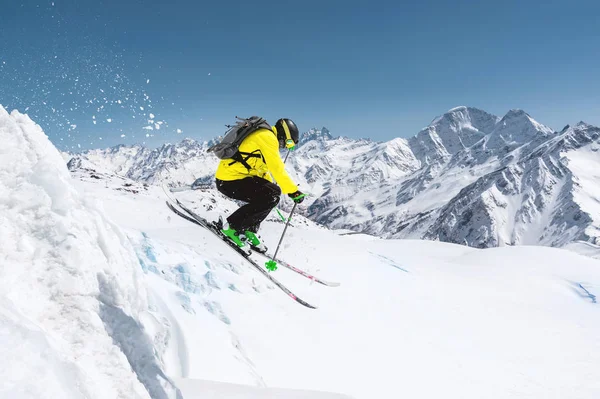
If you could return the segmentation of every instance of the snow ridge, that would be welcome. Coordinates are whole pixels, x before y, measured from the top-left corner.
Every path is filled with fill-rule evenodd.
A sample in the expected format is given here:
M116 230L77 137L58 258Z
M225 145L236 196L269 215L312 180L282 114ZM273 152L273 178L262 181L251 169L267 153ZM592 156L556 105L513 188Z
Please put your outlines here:
M145 290L133 248L118 227L106 219L93 199L82 197L71 184L71 178L60 154L37 125L26 116L14 111L9 115L0 105L0 160L0 238L3 243L0 266L0 323L3 327L0 348L3 359L20 359L14 362L4 362L12 369L3 371L3 386L0 390L1 397L72 398L151 398L178 398L178 390L160 374L160 362L156 359L149 339L137 342L135 347L118 340L115 327L127 320L130 336L145 337L139 320L140 314L148 309ZM138 367L140 356L155 368L150 370ZM25 350L18 342L18 336L29 336ZM41 377L37 375L40 369L39 356L43 356ZM119 314L122 320L113 320Z

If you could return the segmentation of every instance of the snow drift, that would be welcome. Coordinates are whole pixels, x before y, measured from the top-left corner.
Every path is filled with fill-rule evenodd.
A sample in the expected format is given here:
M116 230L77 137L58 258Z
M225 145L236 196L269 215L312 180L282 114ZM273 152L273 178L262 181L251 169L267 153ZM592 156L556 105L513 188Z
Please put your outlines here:
M146 336L139 322L139 314L147 308L145 291L135 253L126 238L115 225L106 219L93 201L80 195L71 184L71 178L61 156L39 127L26 116L15 111L10 114L0 105L0 242L0 358L1 397L54 398L159 398L176 397L176 391L165 376L154 356L150 338Z

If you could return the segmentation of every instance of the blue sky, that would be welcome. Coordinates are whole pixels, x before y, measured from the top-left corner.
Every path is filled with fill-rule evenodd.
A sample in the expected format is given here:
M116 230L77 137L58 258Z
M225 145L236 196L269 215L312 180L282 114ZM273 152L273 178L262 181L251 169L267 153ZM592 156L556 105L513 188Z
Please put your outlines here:
M457 105L474 106L501 116L512 108L523 108L539 121L555 129L583 120L600 126L600 1L420 1L409 4L391 1L194 1L72 0L38 1L2 2L0 18L0 104L29 113L62 149L100 147L122 143L145 142L151 146L188 137L204 139L219 135L235 116L259 114L274 122L279 117L293 118L302 130L326 125L333 134L382 140L413 135L436 116Z

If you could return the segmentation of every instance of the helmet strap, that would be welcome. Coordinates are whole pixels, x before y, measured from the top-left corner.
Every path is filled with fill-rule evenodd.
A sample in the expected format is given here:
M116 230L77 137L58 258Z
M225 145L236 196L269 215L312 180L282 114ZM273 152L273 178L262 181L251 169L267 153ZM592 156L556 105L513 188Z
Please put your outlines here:
M286 139L289 140L293 139L291 137L291 135L289 129L285 120L282 120L282 125L284 129L286 135Z

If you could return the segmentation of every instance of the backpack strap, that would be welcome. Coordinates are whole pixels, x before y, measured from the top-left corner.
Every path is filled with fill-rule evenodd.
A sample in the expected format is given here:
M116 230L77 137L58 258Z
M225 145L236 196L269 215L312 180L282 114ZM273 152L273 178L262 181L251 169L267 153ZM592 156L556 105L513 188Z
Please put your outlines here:
M250 170L252 169L250 165L247 163L248 159L253 158L262 158L264 162L264 158L261 153L256 153L256 151L260 152L260 150L255 150L255 151L251 153L243 152L238 151L230 158L234 160L227 165L231 166L237 162L243 163L242 164L246 169Z

